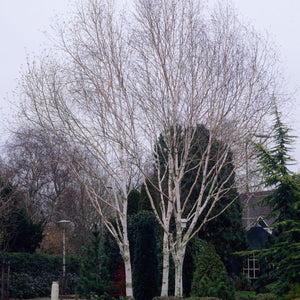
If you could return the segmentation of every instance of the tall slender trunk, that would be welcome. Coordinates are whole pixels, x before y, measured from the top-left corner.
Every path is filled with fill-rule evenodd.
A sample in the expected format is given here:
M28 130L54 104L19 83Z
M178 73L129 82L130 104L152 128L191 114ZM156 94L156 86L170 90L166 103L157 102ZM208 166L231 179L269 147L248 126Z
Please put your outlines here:
M168 235L165 231L163 237L163 264L162 281L161 292L161 296L168 296L169 280L169 248Z

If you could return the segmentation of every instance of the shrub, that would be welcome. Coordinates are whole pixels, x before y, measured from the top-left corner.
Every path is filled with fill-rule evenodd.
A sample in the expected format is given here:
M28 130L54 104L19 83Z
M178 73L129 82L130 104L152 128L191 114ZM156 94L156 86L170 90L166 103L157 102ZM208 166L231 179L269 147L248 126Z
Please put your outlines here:
M61 257L42 254L16 253L1 253L0 258L10 262L10 286L9 288L10 296L14 298L31 298L45 296L49 296L51 292L51 286L53 281L59 281L61 275L62 261ZM67 257L67 284L66 293L74 293L76 285L79 283L80 279L78 273L79 259L75 257Z
M253 287L251 286L251 282L249 278L248 278L243 274L242 274L238 276L233 274L232 277L233 283L234 281L234 286L236 291L253 291Z
M286 294L286 299L289 300L293 298L297 298L300 297L300 285L299 283L295 283L290 286L290 289L287 295Z
M192 285L192 296L205 297L203 296L218 297L224 300L232 300L235 298L234 293L234 289L231 285L225 267L220 258L216 252L214 246L208 243L204 245L203 249L197 258L196 265L196 269L194 273Z

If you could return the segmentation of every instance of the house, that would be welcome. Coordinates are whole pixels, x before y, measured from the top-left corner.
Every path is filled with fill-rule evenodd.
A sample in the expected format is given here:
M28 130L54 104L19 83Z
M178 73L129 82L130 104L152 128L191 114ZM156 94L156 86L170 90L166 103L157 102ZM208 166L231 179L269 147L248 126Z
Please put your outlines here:
M261 206L257 204L260 200L274 192L270 190L268 191L253 192L245 194L241 194L240 197L242 203L243 209L243 214L242 219L243 225L246 230L249 244L251 250L256 250L263 249L267 240L272 236L272 227L270 227L274 222L276 218L266 219L264 218L271 212L271 208L266 206ZM254 254L248 256L244 262L243 269L243 273L250 279L257 279L262 272L262 269L257 259Z

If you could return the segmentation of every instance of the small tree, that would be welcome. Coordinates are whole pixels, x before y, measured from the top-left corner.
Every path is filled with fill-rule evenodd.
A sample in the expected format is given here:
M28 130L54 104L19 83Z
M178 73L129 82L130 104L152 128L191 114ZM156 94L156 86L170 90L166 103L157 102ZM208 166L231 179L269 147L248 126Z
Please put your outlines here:
M99 296L103 294L108 291L108 272L104 265L105 255L100 248L100 238L101 240L100 232L95 224L90 239L90 245L87 246L87 248L84 248L85 255L81 271L81 278L82 282L76 289L79 295L88 297L89 299L95 295Z
M234 299L234 288L230 285L229 278L226 271L225 267L217 253L213 245L214 244L206 243L201 252L197 258L196 267L194 274L192 285L192 296L199 297L211 296L230 300Z

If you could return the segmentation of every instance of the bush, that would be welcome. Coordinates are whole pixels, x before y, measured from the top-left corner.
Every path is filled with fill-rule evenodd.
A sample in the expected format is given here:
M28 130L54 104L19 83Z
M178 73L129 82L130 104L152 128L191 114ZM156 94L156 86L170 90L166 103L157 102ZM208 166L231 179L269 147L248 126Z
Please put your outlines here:
M264 293L266 294L261 294L255 295L257 296L253 299L258 300L276 300L278 299L276 295L270 293Z
M251 286L251 282L249 278L248 278L243 274L242 274L238 276L233 274L232 277L232 278L234 285L236 291L253 291L253 287Z
M300 297L300 285L299 283L295 283L290 286L290 289L288 293L285 298L288 300L293 299L291 298L296 298Z
M195 297L218 297L225 300L232 300L235 298L234 293L234 289L230 282L229 278L224 265L221 260L218 254L217 254L213 245L208 243L204 245L203 249L199 255L197 256L196 267L195 271L193 275L192 289L191 294Z

